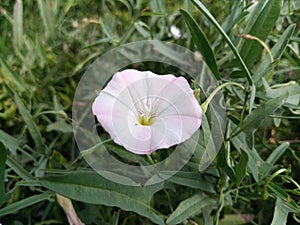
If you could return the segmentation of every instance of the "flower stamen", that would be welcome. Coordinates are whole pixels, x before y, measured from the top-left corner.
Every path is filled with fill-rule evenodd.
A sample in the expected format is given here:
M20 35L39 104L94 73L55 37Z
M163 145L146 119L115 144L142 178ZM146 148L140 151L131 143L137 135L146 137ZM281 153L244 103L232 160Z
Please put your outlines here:
M149 97L147 97L146 102L145 100L143 110L137 110L139 115L138 120L139 124L143 125L144 126L149 126L153 124L153 119L155 116L155 112L152 112L152 106L151 101Z

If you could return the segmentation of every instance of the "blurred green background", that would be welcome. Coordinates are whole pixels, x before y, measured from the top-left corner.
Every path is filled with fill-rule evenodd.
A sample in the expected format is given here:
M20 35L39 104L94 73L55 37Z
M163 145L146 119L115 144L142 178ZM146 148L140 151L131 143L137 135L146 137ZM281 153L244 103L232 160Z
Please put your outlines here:
M211 170L201 173L192 166L185 168L180 178L165 183L150 200L148 217L136 211L124 211L119 203L111 204L74 201L74 206L81 220L87 224L155 224L152 216L157 214L171 224L251 224L270 224L274 215L275 201L277 208L275 214L284 219L290 211L287 224L299 224L300 180L300 110L299 101L300 61L299 54L300 2L296 0L260 1L238 0L202 1L245 61L248 69L253 76L254 82L250 84L232 49L221 33L196 1L182 0L85 0L51 0L21 1L1 0L0 5L0 160L1 169L0 183L0 224L67 224L66 216L56 200L53 190L40 184L38 178L50 174L64 174L88 167L80 157L73 136L71 122L73 96L81 77L87 68L97 57L111 49L132 41L153 39L172 42L201 53L201 46L212 50L222 82L234 81L245 85L246 91L229 87L224 90L229 121L226 141ZM288 93L289 102L278 106L266 120L253 130L255 152L249 153L252 149L241 150L230 136L237 125L244 125L247 132L250 125L243 124L251 110L262 106L271 99L275 99L284 92ZM274 62L270 62L268 51L254 40L243 40L240 35L249 32L263 41L272 51ZM207 196L214 201L213 207L197 206L202 198L193 204L191 198L196 194ZM191 19L198 24L208 43L197 42L199 31ZM180 31L180 38L171 32L175 25ZM255 4L260 4L261 9L254 16ZM262 115L251 119L263 120ZM187 15L179 9L184 9ZM260 20L254 21L255 16Z

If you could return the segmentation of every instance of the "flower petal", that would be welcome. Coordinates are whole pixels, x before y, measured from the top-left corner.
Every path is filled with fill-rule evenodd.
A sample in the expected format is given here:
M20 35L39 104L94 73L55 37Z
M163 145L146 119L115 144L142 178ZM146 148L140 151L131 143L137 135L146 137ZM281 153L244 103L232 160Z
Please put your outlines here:
M193 92L185 78L181 77L178 78L173 75L157 75L149 71L142 72L135 70L125 70L115 74L112 79L96 98L92 107L94 115L96 115L98 120L114 141L123 146L128 150L137 154L149 154L157 149L166 148L184 141L193 135L193 134L201 125L202 110L194 96ZM144 116L145 112L150 113L147 115L153 117L153 122L147 126L139 124L139 117Z

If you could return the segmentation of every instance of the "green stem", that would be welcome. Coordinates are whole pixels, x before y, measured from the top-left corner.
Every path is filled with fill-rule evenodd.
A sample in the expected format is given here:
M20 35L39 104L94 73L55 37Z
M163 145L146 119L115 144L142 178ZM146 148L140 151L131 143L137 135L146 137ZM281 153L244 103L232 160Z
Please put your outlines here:
M226 83L225 83L217 87L210 95L206 100L206 101L201 104L201 106L203 114L205 114L207 110L208 106L215 95L223 88L227 86L232 85L238 86L243 89L244 89L244 85L243 87L241 84L234 82L228 82Z
M155 165L155 163L152 158L151 155L148 154L147 157L149 161L150 161L152 165Z
M242 34L241 37L247 40L254 40L258 42L259 42L259 43L267 52L270 58L271 63L275 62L274 61L274 59L270 49L262 40L257 37L247 34Z
M274 178L280 174L288 171L289 170L285 168L281 168L283 169L280 169L274 173L269 177L265 183L264 188L263 194L263 198L266 200L268 197L268 195L267 188L269 184Z

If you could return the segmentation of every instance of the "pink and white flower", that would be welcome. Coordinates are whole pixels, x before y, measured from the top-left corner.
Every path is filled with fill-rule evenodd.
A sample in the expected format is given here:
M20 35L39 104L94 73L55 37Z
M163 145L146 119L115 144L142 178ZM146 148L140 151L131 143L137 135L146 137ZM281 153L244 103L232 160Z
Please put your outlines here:
M112 79L96 98L93 103L92 108L93 113L102 126L109 134L115 143L123 146L128 150L137 154L149 154L158 149L164 149L183 142L191 137L201 125L202 117L202 110L195 97L193 91L184 77L176 77L173 75L158 75L148 71L140 71L129 69L115 74Z

